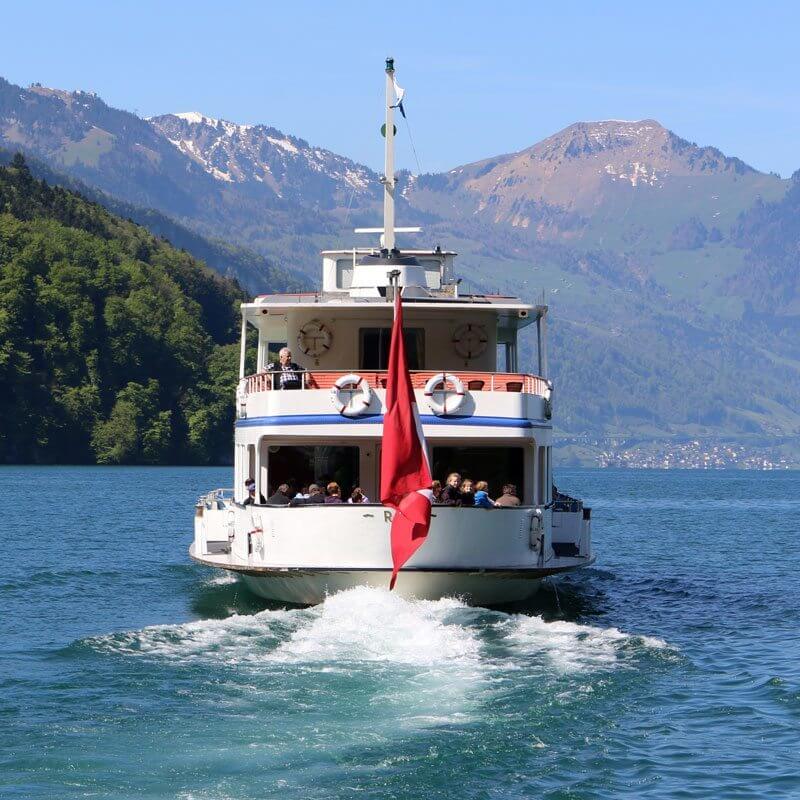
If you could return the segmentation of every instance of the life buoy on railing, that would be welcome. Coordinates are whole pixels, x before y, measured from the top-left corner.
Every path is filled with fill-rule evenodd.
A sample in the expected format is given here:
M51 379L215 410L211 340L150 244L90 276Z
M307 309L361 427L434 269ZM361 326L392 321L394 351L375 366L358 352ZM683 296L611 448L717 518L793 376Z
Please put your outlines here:
M455 413L463 404L465 397L464 385L457 375L449 373L437 373L426 384L424 393L430 408L436 416ZM434 396L438 394L442 396L441 404ZM452 384L452 390L448 389L448 384Z
M331 388L331 399L336 410L342 415L348 417L355 417L364 413L370 405L372 397L372 390L367 380L359 375L350 373L340 377ZM349 394L346 400L341 399L344 392Z
M544 415L546 419L551 419L553 408L552 404L553 386L552 381L547 380L544 396Z

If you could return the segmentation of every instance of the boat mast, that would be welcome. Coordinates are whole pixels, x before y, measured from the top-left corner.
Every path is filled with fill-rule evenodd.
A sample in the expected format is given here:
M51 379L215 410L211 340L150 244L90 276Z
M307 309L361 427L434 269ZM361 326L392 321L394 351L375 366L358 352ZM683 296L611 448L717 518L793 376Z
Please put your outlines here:
M394 87L394 58L386 58L386 106L385 129L385 159L384 174L382 181L384 188L384 222L383 247L391 252L395 247L395 220L394 197L395 186L394 159L394 110L392 106Z

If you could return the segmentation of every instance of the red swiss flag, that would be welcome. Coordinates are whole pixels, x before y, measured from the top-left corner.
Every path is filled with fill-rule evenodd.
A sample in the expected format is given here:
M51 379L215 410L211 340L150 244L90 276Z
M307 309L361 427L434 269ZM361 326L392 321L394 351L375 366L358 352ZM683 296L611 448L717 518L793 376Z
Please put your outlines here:
M399 286L395 290L394 318L390 346L381 460L381 502L395 510L391 528L391 546L393 565L390 590L394 588L398 572L425 540L430 526L432 495L430 489L432 481L423 434L407 363L403 333L402 303Z

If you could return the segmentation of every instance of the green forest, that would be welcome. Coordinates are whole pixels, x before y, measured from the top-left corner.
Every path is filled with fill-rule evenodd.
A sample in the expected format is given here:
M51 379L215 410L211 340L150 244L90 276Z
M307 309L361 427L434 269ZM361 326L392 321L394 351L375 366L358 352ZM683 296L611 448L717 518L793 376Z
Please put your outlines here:
M122 219L75 193L35 179L20 154L6 167L0 167L0 458L0 463L202 464L229 460L233 426L233 391L237 380L239 311L244 294L236 282L219 276L204 264L133 223Z

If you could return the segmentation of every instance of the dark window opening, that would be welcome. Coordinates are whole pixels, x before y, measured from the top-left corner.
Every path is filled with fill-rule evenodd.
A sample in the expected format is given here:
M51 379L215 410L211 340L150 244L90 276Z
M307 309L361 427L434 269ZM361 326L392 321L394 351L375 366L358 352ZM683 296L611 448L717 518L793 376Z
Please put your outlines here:
M501 496L503 484L510 483L516 485L518 497L525 503L524 468L524 452L522 447L451 447L433 446L432 451L432 463L433 477L444 483L449 473L458 472L463 478L468 478L474 481L485 480L489 485L489 495L493 500Z
M360 369L369 370L384 370L388 368L388 362L391 334L391 328L360 328ZM419 370L424 369L424 328L405 328L403 333L408 366L409 370Z
M328 483L333 481L339 484L343 497L347 498L355 487L359 485L359 448L327 445L269 445L268 452L269 495L281 484L288 483L292 494L314 482L324 488Z

